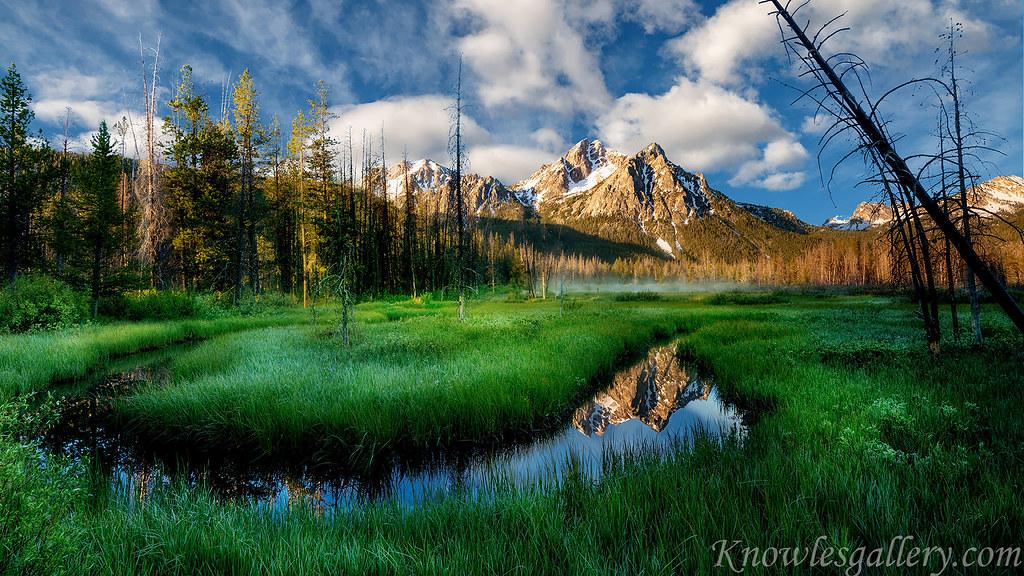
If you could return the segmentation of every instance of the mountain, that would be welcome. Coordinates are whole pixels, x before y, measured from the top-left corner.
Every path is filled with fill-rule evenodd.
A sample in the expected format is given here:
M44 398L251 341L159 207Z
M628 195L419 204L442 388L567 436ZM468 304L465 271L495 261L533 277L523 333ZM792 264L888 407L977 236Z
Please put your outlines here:
M1011 214L1024 210L1024 178L1017 176L999 176L978 185L968 191L968 202L982 214L989 213L1003 215ZM864 230L877 226L888 224L893 218L892 210L888 204L880 202L861 202L848 219L837 215L824 222L826 227L841 230Z
M624 164L626 157L619 153L607 150L600 141L584 139L577 143L561 158L540 168L526 180L513 185L509 188L523 204L532 205L536 207L547 206L588 191L605 179L610 176Z
M387 172L387 195L398 203L404 202L406 176L418 203L426 202L427 206L445 211L449 197L449 188L454 171L432 160L426 159L413 162L401 162L390 167ZM464 173L462 177L465 198L470 211L478 216L516 218L522 216L523 208L502 183L493 177L469 173Z
M800 234L807 234L812 228L809 224L799 219L792 211L784 209L766 206L747 203L736 203L741 207L746 210L759 219L777 228Z
M856 231L863 230L889 223L893 216L891 208L887 204L880 202L860 202L848 219L837 215L825 221L824 226L838 230Z
M1024 178L1017 176L1000 176L989 180L973 188L973 195L969 194L970 201L977 207L985 211L1000 214L1010 214L1024 210Z
M470 174L463 175L467 205L479 217L502 220L526 220L569 229L622 246L633 246L637 255L648 252L672 259L700 260L709 254L731 262L774 253L776 245L813 229L788 211L764 206L737 203L710 187L703 174L690 172L671 162L656 142L630 156L606 148L599 140L583 139L568 150L561 158L542 166L526 180L507 186L492 177ZM387 170L387 193L398 202L403 202L406 172L418 204L443 211L447 205L453 171L429 159L410 163L400 163Z
M591 401L577 409L571 422L575 428L588 436L602 436L609 426L631 420L638 420L655 431L663 430L674 412L695 400L706 400L711 389L711 384L689 373L685 366L677 359L675 346L661 346L650 351L646 359L629 369L618 373L609 388L598 394Z
M786 217L784 212L770 216L764 207L742 206L710 187L702 174L688 172L670 161L661 147L654 142L631 157L606 149L602 143L585 139L576 144L561 158L542 167L526 180L510 186L509 190L523 204L531 206L544 221L566 225L610 240L655 247L671 258L695 258L708 249L735 259L763 252L777 234L806 230L806 226L790 214Z

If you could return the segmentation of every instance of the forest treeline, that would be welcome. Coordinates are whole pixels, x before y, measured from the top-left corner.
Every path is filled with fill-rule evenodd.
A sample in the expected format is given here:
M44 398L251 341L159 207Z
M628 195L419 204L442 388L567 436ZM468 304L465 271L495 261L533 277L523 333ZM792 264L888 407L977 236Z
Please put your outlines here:
M42 133L32 133L31 97L15 65L9 66L0 86L0 176L2 267L8 283L25 271L46 273L89 293L94 313L101 298L138 287L224 293L234 301L266 291L286 293L306 304L324 296L405 293L443 290L455 295L476 287L512 284L542 297L557 289L554 283L609 276L692 281L721 280L766 284L807 284L889 286L911 283L908 259L879 233L782 234L786 239L775 251L743 259L721 257L713 246L693 246L693 257L676 261L645 253L582 254L565 245L554 251L531 239L530 230L546 226L534 219L493 230L485 218L477 222L461 188L461 109L453 110L452 167L449 195L416 194L410 181L388 185L384 135L358 134L339 141L331 134L331 104L326 86L320 82L306 107L292 117L287 140L277 117L264 121L256 85L248 70L242 74L215 111L194 85L191 67L184 66L169 102L157 102L155 62L152 77L144 79L145 117L100 124L87 153L70 151L67 130L54 146ZM1021 283L1024 258L1018 246L995 245L993 258L1009 283ZM953 275L963 276L962 266L954 265Z
M255 83L247 70L241 75L218 116L205 97L196 91L190 66L184 67L159 129L155 83L145 82L147 117L134 120L142 134L141 143L128 117L111 126L101 123L89 154L69 152L67 133L55 148L41 133L32 134L31 96L14 64L3 77L0 139L3 211L3 272L9 282L25 271L43 272L89 291L93 300L134 287L231 293L234 300L269 289L293 295L305 303L324 294L409 293L443 289L459 292L472 283L521 281L524 267L514 239L501 239L478 230L464 202L421 198L413 193L411 181L399 186L399 197L388 198L384 136L362 135L359 143L337 141L330 133L331 114L328 90L319 82L313 99L291 121L290 137L284 141L278 117L263 122ZM460 197L456 175L451 195Z

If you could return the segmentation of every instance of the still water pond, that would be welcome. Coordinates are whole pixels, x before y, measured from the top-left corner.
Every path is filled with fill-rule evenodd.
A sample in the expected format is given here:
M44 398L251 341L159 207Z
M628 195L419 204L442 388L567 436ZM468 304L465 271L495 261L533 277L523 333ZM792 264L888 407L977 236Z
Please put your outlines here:
M45 450L77 458L88 457L96 476L134 503L142 504L155 487L181 482L208 485L218 496L252 501L277 513L300 501L325 510L385 499L407 507L452 492L485 499L495 486L540 487L555 485L570 471L596 481L618 454L664 454L687 446L698 433L717 440L730 436L742 439L747 432L738 409L722 401L710 376L677 359L674 344L652 348L644 359L617 373L607 387L579 406L562 429L517 444L467 453L437 455L427 462L411 464L397 460L381 463L373 473L315 469L287 463L254 465L228 457L198 461L158 454L142 448L136 440L106 426L113 398L138 386L168 378L169 354L156 355L113 370L84 394L66 401L60 422L44 439Z

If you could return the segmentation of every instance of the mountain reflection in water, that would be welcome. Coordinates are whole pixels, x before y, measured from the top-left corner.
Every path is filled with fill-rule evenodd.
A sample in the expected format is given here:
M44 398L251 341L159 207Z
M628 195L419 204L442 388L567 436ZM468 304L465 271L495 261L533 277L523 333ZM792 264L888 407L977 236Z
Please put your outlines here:
M61 422L43 442L48 451L79 458L88 455L94 473L106 479L111 489L126 496L133 504L142 504L153 487L175 483L208 486L216 495L230 499L253 501L274 512L283 512L300 502L325 511L388 498L405 507L418 504L444 494L458 492L472 498L487 498L494 486L517 487L544 487L559 483L567 470L597 480L603 472L603 458L626 451L632 454L664 454L684 447L693 440L695 429L713 439L733 434L742 439L746 432L738 410L722 401L710 377L676 358L674 344L652 348L643 360L617 373L609 386L578 407L567 426L524 443L470 453L440 453L426 463L409 464L398 460L385 463L372 473L313 470L293 463L261 464L257 469L245 462L224 458L199 463L147 453L122 433L111 431L104 425L112 400L101 395L105 390L119 392L130 382L162 377L165 373L158 368L140 366L108 377L85 398L70 402Z

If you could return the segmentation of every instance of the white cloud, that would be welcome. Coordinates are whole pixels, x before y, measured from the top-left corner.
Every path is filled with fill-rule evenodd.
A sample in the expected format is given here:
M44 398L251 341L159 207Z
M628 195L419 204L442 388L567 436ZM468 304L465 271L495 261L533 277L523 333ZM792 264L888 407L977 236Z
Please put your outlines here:
M532 141L543 150L550 152L559 152L563 151L567 148L567 144L564 138L558 132L551 128L542 128L533 132L530 137Z
M786 191L796 189L803 185L806 179L806 172L784 172L771 174L758 181L756 185L762 188L773 191Z
M713 170L734 167L761 154L757 144L788 136L777 120L765 106L745 99L737 93L709 83L680 78L675 86L663 95L627 94L617 100L612 108L598 119L596 126L599 135L609 146L625 151L636 151L651 142L659 142L674 161L692 169Z
M701 78L718 83L731 84L739 82L743 77L739 71L743 61L772 52L767 49L772 42L778 43L779 35L774 19L770 17L767 6L751 0L733 0L722 6L703 24L690 30L682 36L669 42L667 46L670 52L679 55L687 69L698 73Z
M561 5L553 0L525 0L521 2L509 2L505 0L456 0L455 11L473 21L474 31L462 38L459 44L466 61L474 73L480 99L485 106L493 108L519 106L545 109L567 114L576 113L591 114L606 107L610 99L597 58L585 46L583 35L568 23Z
M811 21L811 31L839 14L846 14L832 29L845 26L851 29L833 37L827 45L827 53L853 52L875 67L890 66L905 72L908 59L930 55L938 42L938 36L948 25L950 19L963 23L972 48L980 48L989 42L990 31L985 23L969 16L959 8L960 0L903 0L896 2L889 0L817 0L806 5L799 13L799 22ZM687 70L698 74L701 78L723 84L738 84L748 77L757 77L761 72L757 64L770 60L780 61L784 54L776 21L770 14L771 6L748 0L731 0L718 8L713 16L667 44L669 52L677 55Z
M510 184L524 179L544 164L550 162L559 157L559 153L529 147L510 145L482 145L470 148L469 153L470 167L471 171L485 175L491 175L505 183Z
M660 32L668 34L674 34L678 33L700 16L699 6L692 0L628 0L624 2L623 11L625 19L636 22L649 34Z
M390 164L399 161L406 152L411 160L430 158L444 165L450 164L448 148L450 123L449 110L453 103L449 97L437 95L395 98L361 104L337 106L331 110L338 116L331 122L332 135L344 143L351 128L355 147L359 146L364 130L374 148L378 147L382 129L385 138L386 156ZM530 136L537 146L492 143L492 136L471 117L463 115L463 135L469 163L468 170L484 175L492 176L509 183L517 181L532 173L536 168L558 156L557 150L565 142L555 131L548 129L539 130Z
M324 80L337 101L350 99L347 68L343 61L332 61L329 65L325 63L312 33L295 19L295 12L289 4L267 0L212 0L204 4L199 15L193 8L176 7L176 16L181 19L203 18L205 24L196 31L217 41L225 43L240 53L257 58L274 69L275 77L290 83ZM254 71L257 79L268 73Z
M807 159L807 151L780 123L770 108L746 98L735 92L708 82L680 78L675 86L663 95L628 94L619 99L609 112L597 120L597 129L600 137L613 148L628 152L640 149L652 141L661 144L670 158L689 170L710 171L722 170L735 171L732 183L779 187L784 184L780 177L768 178L777 174L780 169L800 166ZM790 184L796 181L795 176L785 181Z
M405 149L411 159L429 158L446 165L449 157L448 148L450 121L449 110L453 103L450 98L438 95L391 98L362 104L337 106L331 109L337 116L331 123L332 136L343 141L351 128L354 142L358 145L364 131L377 148L382 129L385 138L386 154L391 163L400 160ZM467 148L476 145L489 143L491 137L474 119L463 115L463 135Z
M802 166L810 155L801 143L789 137L782 137L768 143L764 148L760 159L747 161L740 168L729 182L733 186L753 185L771 190L789 190L799 187L804 182L805 173L801 171L795 172L787 172L782 170Z

